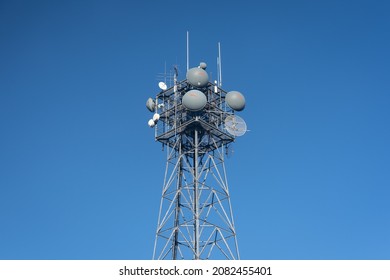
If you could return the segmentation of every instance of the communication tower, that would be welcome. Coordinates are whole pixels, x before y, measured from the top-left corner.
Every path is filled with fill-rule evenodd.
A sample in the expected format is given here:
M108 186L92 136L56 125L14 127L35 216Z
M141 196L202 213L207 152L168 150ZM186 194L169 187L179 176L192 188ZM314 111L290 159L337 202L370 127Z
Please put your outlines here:
M220 47L219 49L218 65L219 69L218 81L210 82L206 69L207 65L203 61L199 66L187 70L186 79L179 81L177 67L174 72L173 86L169 87L163 82L159 83L160 92L153 98L149 98L146 103L147 109L154 114L147 124L155 129L155 139L162 144L167 153L167 159L153 255L153 259L240 259L224 161L227 149L237 136L243 135L246 131L246 124L235 112L244 110L245 104L245 98L240 92L236 91L227 92L221 88Z

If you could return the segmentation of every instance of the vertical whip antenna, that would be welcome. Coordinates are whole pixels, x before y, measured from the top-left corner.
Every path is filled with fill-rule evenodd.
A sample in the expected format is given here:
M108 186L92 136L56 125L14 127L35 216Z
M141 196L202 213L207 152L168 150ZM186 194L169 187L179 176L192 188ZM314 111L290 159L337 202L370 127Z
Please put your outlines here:
M222 85L222 70L221 53L221 45L219 41L218 44L218 65L219 87L223 86Z
M189 69L189 33L187 30L187 72Z

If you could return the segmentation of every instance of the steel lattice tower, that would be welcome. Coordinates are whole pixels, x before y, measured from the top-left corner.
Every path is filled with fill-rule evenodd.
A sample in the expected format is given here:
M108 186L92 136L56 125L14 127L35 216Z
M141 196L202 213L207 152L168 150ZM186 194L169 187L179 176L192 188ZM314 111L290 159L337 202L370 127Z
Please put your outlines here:
M162 143L167 153L167 159L153 255L153 259L240 259L224 161L227 147L234 141L236 136L241 135L245 130L235 117L233 108L240 110L244 109L245 101L242 95L237 92L228 93L219 86L208 81L205 64L187 71L187 79L177 82L177 70L174 76L174 85L168 89L164 83L160 83L161 90L154 99L150 98L147 103L148 109L155 113L153 119L149 121L149 125L155 128L155 139ZM226 123L228 118L232 118L233 122ZM241 105L237 106L236 98ZM234 97L227 98L228 94Z

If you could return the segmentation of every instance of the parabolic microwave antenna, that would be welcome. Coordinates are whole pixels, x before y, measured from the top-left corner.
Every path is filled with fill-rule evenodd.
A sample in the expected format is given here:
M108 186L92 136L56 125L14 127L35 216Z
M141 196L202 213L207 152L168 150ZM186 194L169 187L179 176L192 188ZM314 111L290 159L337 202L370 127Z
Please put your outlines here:
M244 120L240 117L236 115L231 115L227 116L224 122L225 128L227 131L229 133L234 136L241 136L245 134L247 130L247 126Z
M158 86L159 86L160 89L164 91L167 90L167 85L163 82L159 82Z

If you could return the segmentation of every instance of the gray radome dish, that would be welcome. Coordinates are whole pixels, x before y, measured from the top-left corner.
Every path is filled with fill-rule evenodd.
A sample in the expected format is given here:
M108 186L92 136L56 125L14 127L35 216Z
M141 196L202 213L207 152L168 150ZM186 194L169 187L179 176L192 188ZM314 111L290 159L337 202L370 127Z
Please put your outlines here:
M205 70L207 68L207 64L205 62L201 62L199 66L199 68L201 68Z
M155 103L153 99L152 98L148 98L147 103L146 101L146 105L147 109L151 112L154 112L156 104Z
M207 72L204 69L196 67L188 70L186 76L188 83L195 87L204 87L207 85L208 81L208 76Z
M227 93L225 99L228 105L234 110L238 111L242 111L245 107L245 99L243 95L239 92L237 91L231 91Z
M182 101L184 107L191 111L198 111L202 110L205 106L207 102L207 99L204 93L198 90L190 90L183 96Z

